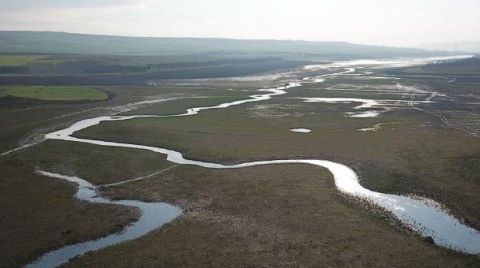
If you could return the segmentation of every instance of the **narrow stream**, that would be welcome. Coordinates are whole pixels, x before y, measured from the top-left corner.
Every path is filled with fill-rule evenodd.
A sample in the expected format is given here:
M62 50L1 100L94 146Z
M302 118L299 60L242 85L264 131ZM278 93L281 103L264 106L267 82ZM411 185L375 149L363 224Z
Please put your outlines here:
M431 237L437 245L472 254L480 254L480 232L463 224L458 220L441 209L439 204L431 200L410 198L410 197L375 192L362 187L355 172L347 166L326 160L310 159L293 159L250 162L232 165L226 165L185 159L181 152L151 146L77 138L72 135L78 131L109 121L119 121L150 117L162 118L194 115L203 110L225 108L246 103L267 100L278 95L286 94L286 89L302 85L298 83L289 83L284 86L271 89L260 89L268 94L253 95L248 99L231 102L209 107L201 107L188 109L186 113L168 116L145 115L125 116L103 116L80 121L67 128L47 134L45 139L70 141L110 147L118 147L145 150L166 155L168 161L181 165L191 165L214 169L236 169L263 165L286 164L308 164L328 169L333 176L337 189L343 193L363 199L388 211L404 224L425 237ZM68 246L49 252L27 267L55 267L67 262L72 258L85 253L137 238L146 234L179 216L181 212L180 208L164 203L149 203L128 200L120 201L113 201L96 196L96 187L83 179L42 171L38 172L43 175L70 181L80 185L76 197L93 203L116 204L136 207L141 210L142 216L138 221L126 228L123 232L104 237L100 239ZM356 101L351 99L342 101ZM367 106L371 103L363 103Z
M56 267L75 257L91 251L98 250L116 244L138 238L160 227L178 217L182 212L181 208L165 203L152 203L130 200L123 200L115 201L97 196L96 187L87 181L73 176L68 176L42 171L38 171L39 174L50 177L69 181L78 185L78 189L76 194L76 198L92 203L105 204L113 204L139 208L142 215L137 221L125 228L122 232L109 235L99 239L66 246L43 255L40 259L26 266L29 267L41 268L46 267Z

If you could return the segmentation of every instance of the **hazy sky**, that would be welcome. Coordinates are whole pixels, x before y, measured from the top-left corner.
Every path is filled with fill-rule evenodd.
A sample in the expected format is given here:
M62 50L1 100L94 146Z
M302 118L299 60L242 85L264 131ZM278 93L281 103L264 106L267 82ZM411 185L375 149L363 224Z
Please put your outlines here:
M96 0L0 0L0 30L42 30L138 36L222 37L231 38L293 39L328 41L346 41L369 44L410 46L425 43L480 40L480 0Z

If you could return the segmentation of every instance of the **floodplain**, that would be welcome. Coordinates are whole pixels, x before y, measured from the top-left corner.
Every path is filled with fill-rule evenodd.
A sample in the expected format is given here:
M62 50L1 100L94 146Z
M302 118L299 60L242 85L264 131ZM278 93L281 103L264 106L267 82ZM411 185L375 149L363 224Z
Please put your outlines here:
M152 80L148 85L126 86L96 86L112 97L93 101L49 101L25 98L13 108L9 101L1 99L2 136L0 165L2 198L8 209L2 210L2 227L11 230L2 234L2 241L19 241L2 245L0 263L13 267L34 263L45 253L64 246L92 240L116 233L138 220L142 212L132 207L89 203L75 199L75 184L39 173L43 171L81 178L95 185L98 195L114 200L133 200L169 203L181 209L182 214L167 224L139 238L76 257L65 265L69 267L100 266L236 266L349 266L478 266L480 261L475 254L439 245L434 237L425 237L404 224L390 212L357 197L339 191L328 169L300 164L255 166L238 169L213 169L172 162L163 154L141 149L106 146L44 137L86 119L107 116L117 120L104 121L72 133L73 138L164 148L182 153L185 159L229 165L257 161L271 161L283 159L321 159L343 164L354 170L362 187L372 191L434 201L440 209L474 230L480 230L480 177L479 103L471 100L480 98L474 75L468 79L453 72L434 77L416 69L393 69L380 62L376 65L326 63L262 76L235 78ZM286 92L261 99L270 92L264 89L276 89ZM188 108L221 106L189 113ZM295 133L290 129L309 129L309 133ZM260 100L238 103L234 102L256 98ZM223 107L226 102L236 104Z

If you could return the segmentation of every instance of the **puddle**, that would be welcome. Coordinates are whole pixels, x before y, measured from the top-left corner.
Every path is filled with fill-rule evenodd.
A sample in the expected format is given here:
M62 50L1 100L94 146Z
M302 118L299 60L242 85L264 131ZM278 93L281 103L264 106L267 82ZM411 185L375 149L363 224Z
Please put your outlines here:
M310 133L311 131L311 129L301 128L293 128L295 129L290 129L290 131L298 133Z

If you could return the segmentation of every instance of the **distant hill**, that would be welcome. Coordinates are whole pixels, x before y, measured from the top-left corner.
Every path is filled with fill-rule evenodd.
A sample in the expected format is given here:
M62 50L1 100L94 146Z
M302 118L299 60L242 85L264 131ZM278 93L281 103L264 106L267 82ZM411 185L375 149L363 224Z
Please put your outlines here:
M440 43L424 44L417 46L420 48L432 50L439 50L446 51L461 52L476 53L480 53L480 41L471 41L469 42L458 42Z
M199 38L174 38L152 37L130 37L78 34L58 32L0 31L0 52L13 53L44 53L67 54L92 54L115 55L150 55L154 56L171 55L212 55L233 57L283 56L298 59L343 59L421 56L448 55L453 53L416 49L362 45L343 42L319 42L284 40L246 40Z

